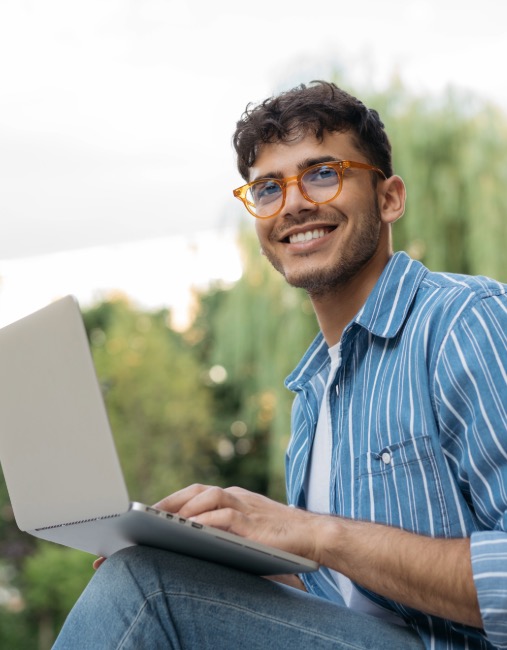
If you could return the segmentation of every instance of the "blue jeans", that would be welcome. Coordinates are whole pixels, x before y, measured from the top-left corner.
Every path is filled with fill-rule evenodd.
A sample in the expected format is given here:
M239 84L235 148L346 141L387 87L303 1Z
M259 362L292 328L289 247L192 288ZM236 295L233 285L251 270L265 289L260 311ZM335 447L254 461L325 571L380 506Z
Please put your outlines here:
M214 649L227 650L310 649L358 649L421 650L423 645L418 636L410 629L391 624L370 616L356 613L338 605L272 581L214 564L159 550L142 547L131 547L116 553L101 566L69 615L55 644L54 650L149 649L168 648L198 650Z

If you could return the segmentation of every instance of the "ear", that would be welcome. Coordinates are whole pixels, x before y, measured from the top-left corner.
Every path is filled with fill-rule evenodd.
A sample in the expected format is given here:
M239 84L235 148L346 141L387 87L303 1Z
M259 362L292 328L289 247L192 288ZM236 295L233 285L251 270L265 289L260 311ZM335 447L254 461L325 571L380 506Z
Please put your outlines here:
M403 181L399 176L394 175L389 178L379 182L377 187L378 201L379 208L382 221L388 224L393 223L397 220L402 217L405 209L406 193L405 185Z

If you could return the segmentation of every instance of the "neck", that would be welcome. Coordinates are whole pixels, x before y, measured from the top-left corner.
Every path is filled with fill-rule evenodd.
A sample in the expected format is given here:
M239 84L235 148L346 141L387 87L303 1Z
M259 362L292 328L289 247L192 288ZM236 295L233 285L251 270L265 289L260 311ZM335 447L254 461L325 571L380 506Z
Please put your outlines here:
M332 288L324 294L310 297L321 331L329 347L333 346L340 341L344 329L365 303L387 263L392 253L386 251L385 254L378 254L365 265L362 270L347 282Z

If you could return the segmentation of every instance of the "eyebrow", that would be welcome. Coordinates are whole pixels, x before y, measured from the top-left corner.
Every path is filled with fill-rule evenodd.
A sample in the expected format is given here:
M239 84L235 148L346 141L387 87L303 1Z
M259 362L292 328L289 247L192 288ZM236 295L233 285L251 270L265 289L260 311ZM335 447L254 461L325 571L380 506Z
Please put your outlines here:
M324 156L307 158L299 162L297 166L299 172L300 172L313 165L329 162L333 162L342 159L335 156L327 155L322 155ZM255 178L252 178L250 182L261 180L276 179L284 179L284 174L280 171L273 171L263 174Z

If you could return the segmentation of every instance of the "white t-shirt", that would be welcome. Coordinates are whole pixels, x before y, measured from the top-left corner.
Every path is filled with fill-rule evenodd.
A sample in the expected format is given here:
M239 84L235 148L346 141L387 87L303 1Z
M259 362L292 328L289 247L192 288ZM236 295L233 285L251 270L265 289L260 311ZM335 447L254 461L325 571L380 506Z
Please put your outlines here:
M332 429L330 403L330 387L334 380L336 372L341 363L340 350L340 342L328 350L331 360L331 366L328 381L319 413L319 417L311 454L309 474L307 481L307 507L308 511L330 514L330 490L332 443ZM336 571L330 570L347 607L362 612L367 613L400 625L405 625L404 621L397 615L373 602L360 592L347 577Z

